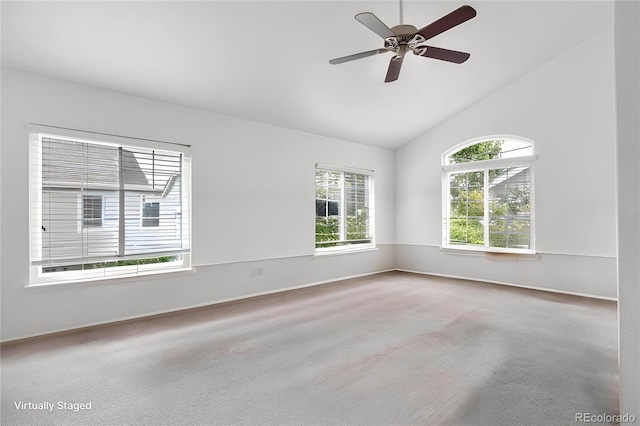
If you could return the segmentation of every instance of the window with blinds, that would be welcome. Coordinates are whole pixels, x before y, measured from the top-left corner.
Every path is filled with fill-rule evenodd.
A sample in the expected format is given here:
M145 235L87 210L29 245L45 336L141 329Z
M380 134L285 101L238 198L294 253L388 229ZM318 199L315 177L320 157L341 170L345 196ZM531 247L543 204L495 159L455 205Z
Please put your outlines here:
M443 156L443 246L447 248L460 248L502 252L535 253L534 242L533 164L534 159L532 142L512 139L492 139L478 141L458 147Z
M152 148L39 133L31 133L31 285L154 273L190 267L189 207L190 203L190 158L188 152Z
M315 235L316 252L341 250L359 248L369 248L373 246L373 173L366 171L358 171L332 166L325 166L317 165L315 178L316 188L315 206L316 210Z

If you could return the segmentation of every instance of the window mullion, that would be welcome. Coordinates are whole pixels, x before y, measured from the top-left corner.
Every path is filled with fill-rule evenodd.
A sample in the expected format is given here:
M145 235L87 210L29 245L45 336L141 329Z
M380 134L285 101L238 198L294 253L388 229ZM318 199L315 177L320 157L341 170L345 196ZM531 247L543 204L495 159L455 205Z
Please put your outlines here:
M489 246L489 169L484 169L484 191L483 189L484 203L484 246L487 247Z
M341 221L340 219L341 225L340 232L342 241L346 241L346 216L345 193L345 172L341 172L341 209L340 213Z
M180 178L178 190L179 191L180 207L179 235L180 241L180 247L184 249L183 230L183 182L183 155L184 154L180 153L179 158L179 176ZM158 214L160 217L160 209Z
M444 236L443 240L446 247L450 244L451 212L451 173L445 173L446 185L446 191L443 197L443 202L446 206L445 219L444 221L445 225L443 230Z
M80 214L78 222L80 226L82 255L87 256L89 251L88 242L88 231L85 226L84 219L84 205L83 200L84 194L86 194L88 190L88 186L85 177L88 178L89 172L89 148L87 144L82 144L84 157L83 172L82 171L79 178L80 186L80 196L76 198L79 202L80 210Z
M125 255L125 199L124 182L123 159L123 148L119 146L118 151L119 185L119 190L118 192L119 196L118 235L118 256L121 257Z

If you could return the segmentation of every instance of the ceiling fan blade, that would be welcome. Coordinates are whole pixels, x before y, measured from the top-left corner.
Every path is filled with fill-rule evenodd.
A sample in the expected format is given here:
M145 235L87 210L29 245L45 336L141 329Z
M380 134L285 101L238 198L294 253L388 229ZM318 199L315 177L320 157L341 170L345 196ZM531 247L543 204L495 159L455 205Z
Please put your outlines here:
M391 60L389 65L387 75L386 73L385 83L396 81L398 79L402 64L405 55L400 55L398 56L394 56Z
M427 40L458 25L471 19L476 16L476 11L470 6L466 5L457 9L445 16L419 30L417 33L423 36Z
M429 46L421 46L415 50L417 50L420 48L424 48L423 52L418 55L420 56L437 59L458 64L460 64L466 61L470 57L469 53Z
M363 12L355 15L355 19L377 34L384 39L388 37L394 37L397 35L374 14L369 12Z
M329 63L334 65L359 59L371 56L378 54L389 52L389 50L382 48L374 50L368 51L355 54L329 60Z

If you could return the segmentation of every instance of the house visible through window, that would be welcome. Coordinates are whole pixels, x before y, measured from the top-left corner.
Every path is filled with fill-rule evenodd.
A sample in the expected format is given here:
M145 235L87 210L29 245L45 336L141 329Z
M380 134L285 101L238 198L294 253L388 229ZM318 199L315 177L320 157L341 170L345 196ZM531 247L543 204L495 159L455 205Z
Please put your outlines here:
M316 166L316 192L315 207L316 217L315 229L316 252L373 247L373 177L372 172L358 172L330 166Z
M34 132L31 135L31 239L31 284L42 284L159 272L190 267L189 207L190 203L190 158L188 152L156 149L111 141L100 141Z
M443 157L444 186L443 191L443 246L449 248L459 248L511 252L534 252L533 169L533 142L510 139L497 138L489 140L476 141L446 153Z

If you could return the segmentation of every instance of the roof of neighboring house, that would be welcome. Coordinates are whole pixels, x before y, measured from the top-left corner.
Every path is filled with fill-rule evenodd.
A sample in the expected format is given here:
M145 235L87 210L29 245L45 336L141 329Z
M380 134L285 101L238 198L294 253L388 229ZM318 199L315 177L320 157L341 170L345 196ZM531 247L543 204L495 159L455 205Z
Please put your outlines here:
M119 190L120 174L118 166L119 162L120 148L111 146L89 144L43 137L42 170L42 182L44 188L112 190ZM164 197L172 188L179 174L178 166L169 167L165 165L153 166L141 163L135 152L122 148L122 180L126 189L162 193ZM147 154L140 152L142 158ZM152 176L153 182L147 177Z
M521 180L522 183L529 180L529 178L522 175L523 171L528 173L528 166L520 166L516 167L511 167L507 169L502 173L495 177L488 187L492 188L504 184L509 183L507 182L512 181L517 178Z

